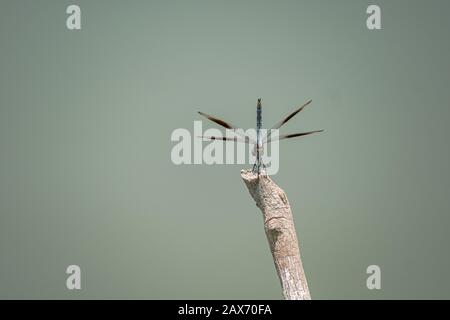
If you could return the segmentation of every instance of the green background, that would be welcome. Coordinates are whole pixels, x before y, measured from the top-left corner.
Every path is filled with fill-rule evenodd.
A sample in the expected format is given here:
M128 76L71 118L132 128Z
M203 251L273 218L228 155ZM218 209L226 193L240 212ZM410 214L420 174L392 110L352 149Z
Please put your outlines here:
M55 1L0 1L0 298L74 298L281 299L281 291L263 229L261 216L239 176L243 165L174 165L170 160L172 130L179 128L192 129L199 110L225 118L244 128L254 126L256 98L263 97L264 122L268 127L311 97L314 104L281 129L281 133L324 128L326 133L280 143L280 172L272 178L286 191L293 209L304 266L313 299L450 298L450 254L448 249L450 220L450 105L450 38L450 1ZM82 30L70 32L66 27L66 8L70 3L82 6ZM81 266L82 290L67 291L65 270L70 263ZM371 31L366 28L367 5L380 4L383 30ZM381 267L381 290L366 289L366 268L373 263ZM204 128L215 126L204 121Z

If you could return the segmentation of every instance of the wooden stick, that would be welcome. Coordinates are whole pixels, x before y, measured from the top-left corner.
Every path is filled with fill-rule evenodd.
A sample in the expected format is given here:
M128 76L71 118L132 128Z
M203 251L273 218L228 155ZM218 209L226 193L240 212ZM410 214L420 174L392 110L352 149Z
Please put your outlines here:
M277 185L265 174L258 175L249 170L241 170L241 176L257 206L262 211L265 231L278 275L281 283L283 296L285 300L311 300L306 278L301 260L294 222L289 203L284 191Z

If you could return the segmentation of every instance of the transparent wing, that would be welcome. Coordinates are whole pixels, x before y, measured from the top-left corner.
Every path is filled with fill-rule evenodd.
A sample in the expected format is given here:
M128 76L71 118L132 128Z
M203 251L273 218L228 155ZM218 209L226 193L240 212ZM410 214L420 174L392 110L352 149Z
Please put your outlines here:
M250 141L248 137L246 135L245 138L239 137L225 137L207 136L197 136L200 138L210 140L215 140L230 141L246 143L250 143Z
M198 113L204 117L205 117L210 120L228 129L237 129L236 127L232 125L232 124L220 119L207 114L200 111Z
M276 138L273 140L269 137L268 141L267 142L273 141L280 140L297 137L304 136L316 133L322 132L325 130L314 130L316 131L311 131L307 132L290 134L281 135Z
M204 117L226 128L226 129L235 130L234 132L239 135L244 139L249 141L253 143L255 143L255 141L253 139L242 133L237 130L238 128L230 123L213 116L207 114L199 111L198 113Z
M297 114L300 112L313 101L311 100L309 100L303 105L291 113L281 120L270 129L274 130L272 129L278 129L286 123ZM269 141L271 134L271 130L269 130L267 135L264 139L264 142Z

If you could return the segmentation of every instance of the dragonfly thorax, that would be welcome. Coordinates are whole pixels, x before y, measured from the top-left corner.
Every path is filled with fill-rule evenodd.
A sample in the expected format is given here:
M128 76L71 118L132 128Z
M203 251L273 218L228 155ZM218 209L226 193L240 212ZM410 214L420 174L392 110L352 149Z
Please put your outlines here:
M258 154L258 150L260 155L262 155L264 152L264 147L262 143L259 147L255 142L254 147L252 151L252 155L255 156L259 155Z

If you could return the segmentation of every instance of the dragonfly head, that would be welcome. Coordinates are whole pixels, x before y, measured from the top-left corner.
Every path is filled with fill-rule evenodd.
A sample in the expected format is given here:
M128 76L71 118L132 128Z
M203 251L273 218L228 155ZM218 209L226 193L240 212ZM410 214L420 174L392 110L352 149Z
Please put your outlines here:
M262 99L260 98L258 98L257 107L260 108L261 108L261 103Z

